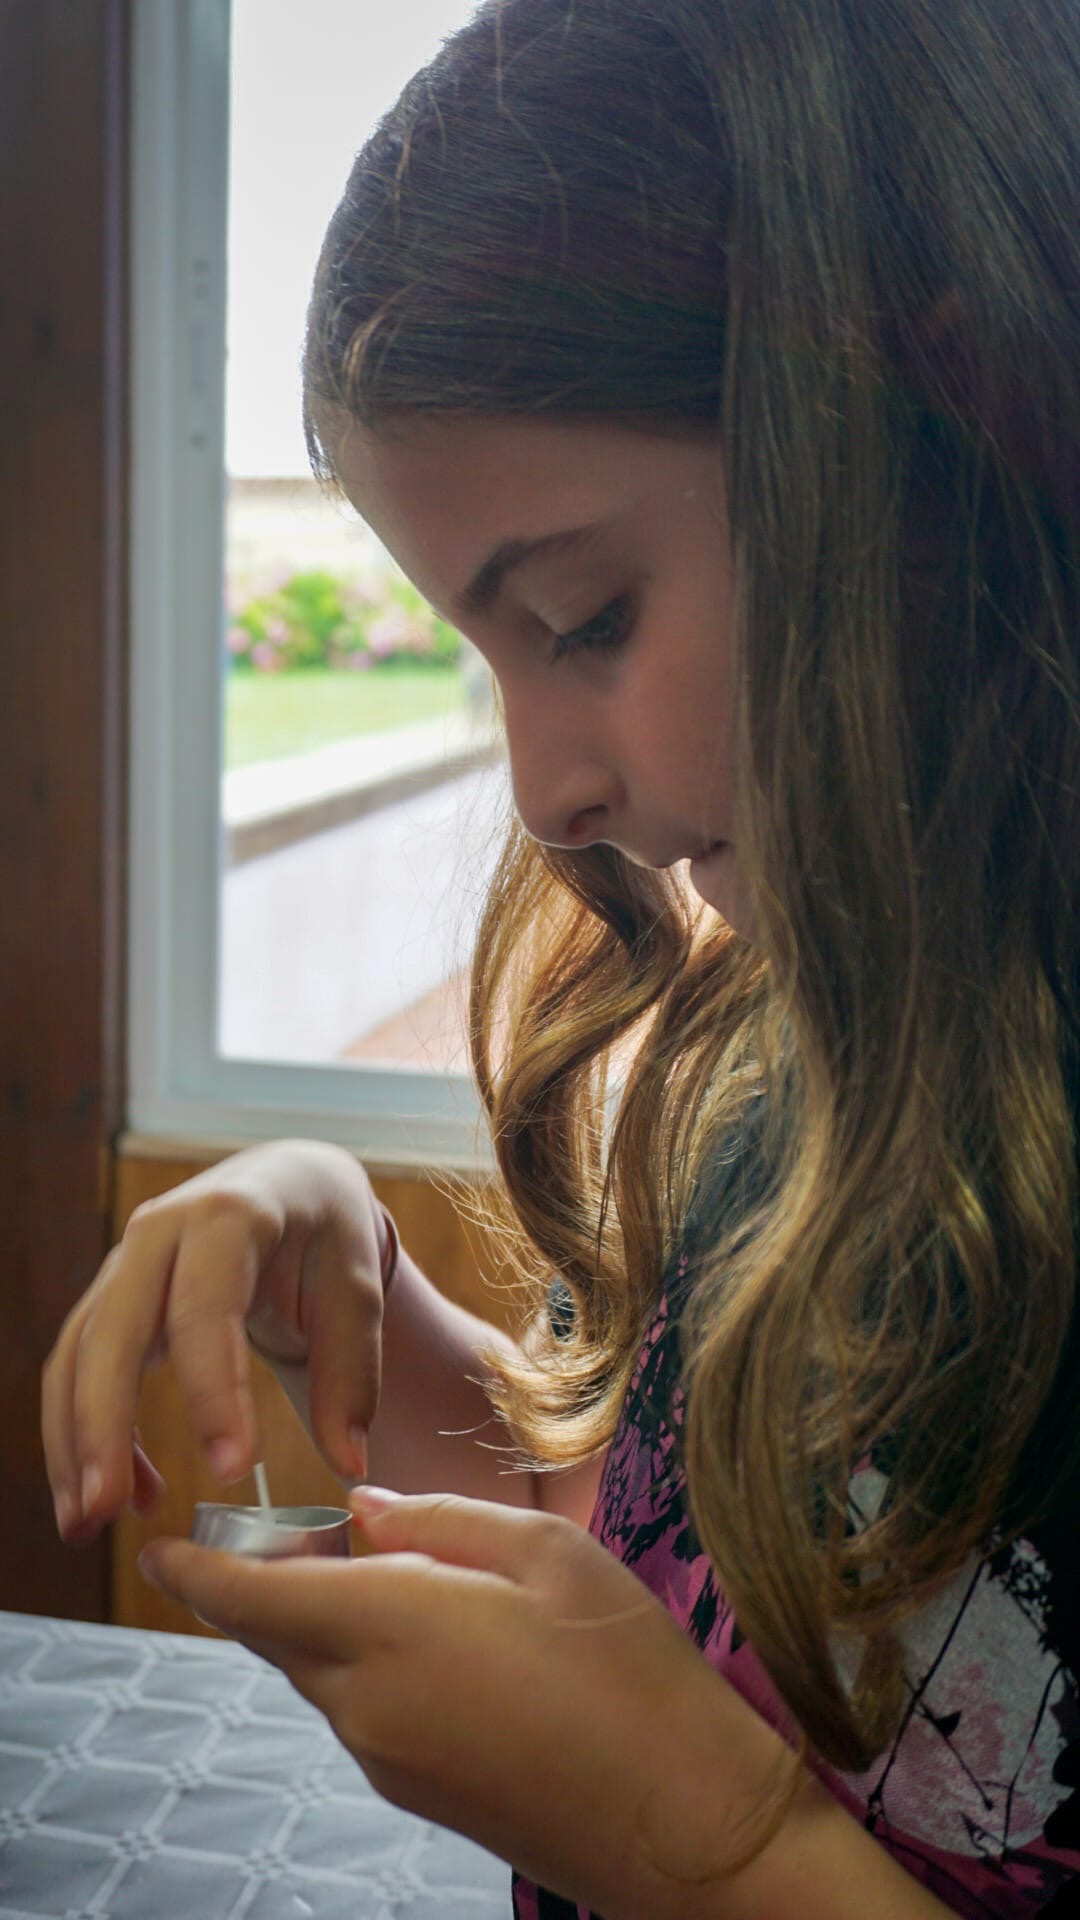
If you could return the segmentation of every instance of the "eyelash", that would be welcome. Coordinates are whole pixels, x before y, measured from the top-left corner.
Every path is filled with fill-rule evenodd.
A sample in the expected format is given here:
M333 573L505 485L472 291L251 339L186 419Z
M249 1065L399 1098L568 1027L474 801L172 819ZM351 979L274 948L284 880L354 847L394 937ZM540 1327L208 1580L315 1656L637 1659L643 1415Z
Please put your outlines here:
M612 601L593 619L564 635L555 634L551 665L580 652L612 653L628 639L633 622L632 607L629 597L625 595ZM606 628L611 628L613 622L615 629L614 635L610 631L603 637L597 637Z

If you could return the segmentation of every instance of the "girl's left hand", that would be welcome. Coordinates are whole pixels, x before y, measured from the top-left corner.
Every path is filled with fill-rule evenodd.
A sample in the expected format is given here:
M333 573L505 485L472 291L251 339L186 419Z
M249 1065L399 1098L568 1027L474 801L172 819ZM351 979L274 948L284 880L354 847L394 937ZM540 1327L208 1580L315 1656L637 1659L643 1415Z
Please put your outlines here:
M372 1552L354 1560L253 1561L174 1540L155 1542L140 1558L147 1577L282 1670L301 1694L319 1708L380 1795L392 1803L467 1836L539 1884L617 1920L651 1920L710 1910L693 1888L731 1847L784 1749L780 1739L712 1668L635 1575L571 1520L451 1495L397 1497L380 1512L364 1513L364 1488L350 1496Z

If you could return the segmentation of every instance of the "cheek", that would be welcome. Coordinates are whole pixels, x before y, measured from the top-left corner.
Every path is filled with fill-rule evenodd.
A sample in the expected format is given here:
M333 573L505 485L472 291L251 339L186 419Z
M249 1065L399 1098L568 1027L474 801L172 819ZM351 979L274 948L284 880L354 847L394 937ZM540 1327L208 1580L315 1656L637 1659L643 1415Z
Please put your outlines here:
M674 768L681 786L700 779L703 771L722 771L727 765L731 734L731 716L723 661L715 647L659 644L650 653L648 668L638 675L630 692L627 719L628 736L636 740L650 761Z

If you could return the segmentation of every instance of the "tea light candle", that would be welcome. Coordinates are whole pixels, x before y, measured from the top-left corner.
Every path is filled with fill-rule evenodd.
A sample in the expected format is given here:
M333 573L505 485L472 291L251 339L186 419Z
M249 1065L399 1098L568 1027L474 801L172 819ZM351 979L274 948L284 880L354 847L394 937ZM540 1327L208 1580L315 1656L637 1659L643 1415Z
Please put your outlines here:
M266 1559L314 1555L321 1556L350 1557L353 1516L349 1510L329 1507L288 1507L240 1506L197 1502L191 1536L198 1543L245 1556Z
M274 1507L271 1502L264 1462L258 1461L253 1468L259 1503L257 1507L197 1502L191 1538L199 1543L250 1557L265 1559L311 1555L349 1557L353 1515L346 1509L322 1507Z

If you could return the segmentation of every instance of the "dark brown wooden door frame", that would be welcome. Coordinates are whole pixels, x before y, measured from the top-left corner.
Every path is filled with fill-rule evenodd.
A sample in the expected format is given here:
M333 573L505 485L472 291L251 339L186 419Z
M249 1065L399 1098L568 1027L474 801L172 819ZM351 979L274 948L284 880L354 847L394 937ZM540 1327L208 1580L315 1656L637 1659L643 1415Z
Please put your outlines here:
M129 0L0 0L0 639L4 677L0 695L0 1116L0 1430L4 1515L0 1565L0 1607L95 1619L109 1616L106 1543L76 1554L58 1542L43 1466L39 1430L39 1370L61 1320L90 1281L108 1248L114 1142L122 1122L124 1036L127 645L127 194Z

